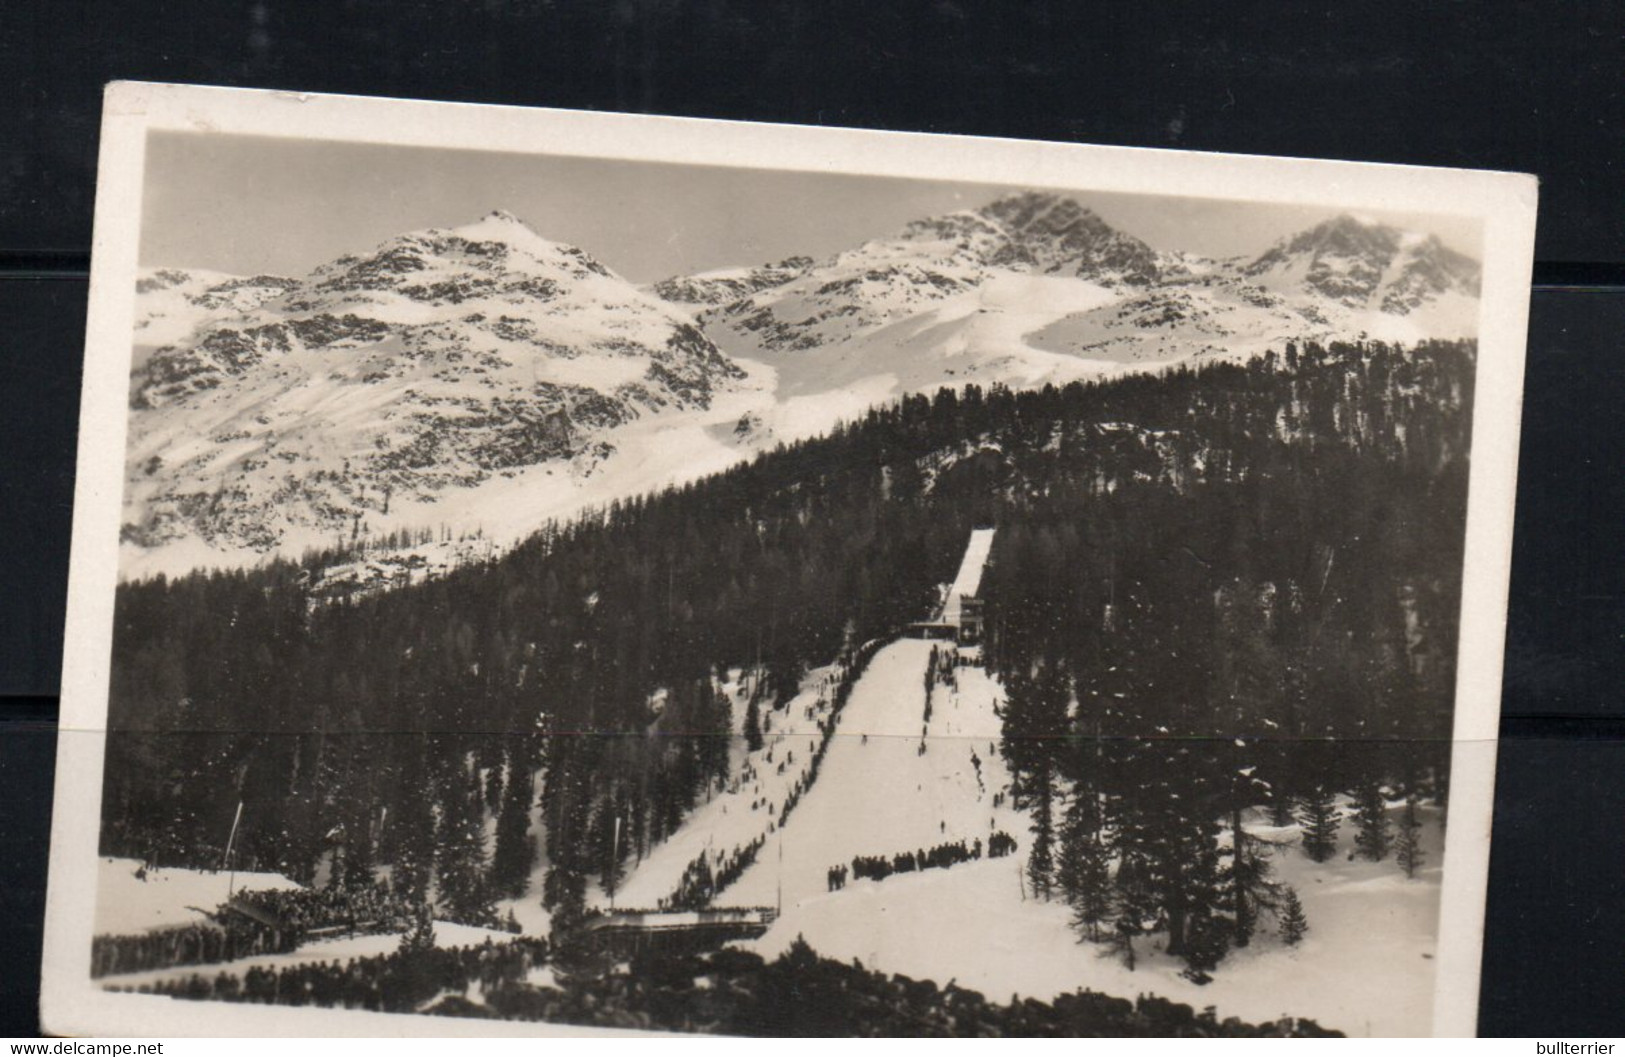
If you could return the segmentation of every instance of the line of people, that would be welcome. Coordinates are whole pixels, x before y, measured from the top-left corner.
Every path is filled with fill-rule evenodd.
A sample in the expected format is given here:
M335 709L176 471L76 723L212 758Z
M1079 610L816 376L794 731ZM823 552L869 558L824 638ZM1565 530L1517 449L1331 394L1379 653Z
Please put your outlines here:
M766 841L766 835L760 835L742 848L736 848L727 854L718 856L716 866L712 866L710 853L704 852L686 867L677 887L671 896L659 900L657 904L661 911L677 909L692 910L708 906L715 895L734 883L755 860L757 853Z
M263 954L287 952L297 946L292 934L264 928L255 923L240 920L236 922L202 922L125 935L96 935L92 940L90 976L94 978L180 966L215 963Z
M944 868L983 858L983 842L978 838L969 844L962 840L940 844L927 849L899 853L889 858L882 856L857 856L852 860L850 876L859 879L883 880L894 874ZM831 891L844 887L848 875L846 866L842 864L830 870Z

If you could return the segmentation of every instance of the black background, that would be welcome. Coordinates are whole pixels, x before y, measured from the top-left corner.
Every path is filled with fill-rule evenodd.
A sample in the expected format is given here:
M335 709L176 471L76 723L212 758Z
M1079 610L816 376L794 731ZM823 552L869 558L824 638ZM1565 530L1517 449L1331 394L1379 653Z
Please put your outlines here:
M0 30L0 320L0 863L1 1035L35 1034L38 974L100 93L107 80L140 79L1189 149L1516 170L1541 176L1541 205L1528 362L1480 1021L1483 1035L1625 1035L1625 551L1625 349L1625 6L1610 2L1491 4L1481 0L1260 4L795 0L749 3L739 0L389 0L103 3L34 0L6 5Z

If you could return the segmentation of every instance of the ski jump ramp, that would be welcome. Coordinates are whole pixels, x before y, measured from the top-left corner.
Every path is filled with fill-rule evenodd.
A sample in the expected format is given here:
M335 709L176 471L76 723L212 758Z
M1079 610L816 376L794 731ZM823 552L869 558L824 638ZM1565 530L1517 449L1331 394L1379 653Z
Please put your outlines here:
M982 576L991 550L995 529L988 528L972 530L959 570L945 602L942 621L959 626L962 618L962 600L967 597L975 597L978 593Z

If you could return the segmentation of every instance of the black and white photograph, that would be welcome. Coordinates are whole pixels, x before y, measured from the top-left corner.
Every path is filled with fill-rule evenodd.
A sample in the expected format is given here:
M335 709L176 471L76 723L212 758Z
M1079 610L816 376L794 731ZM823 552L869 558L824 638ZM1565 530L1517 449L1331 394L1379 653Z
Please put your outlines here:
M1535 192L1530 179L1503 174L129 84L110 89L99 190L44 984L47 1028L209 1034L622 1031L763 1036L1413 1036L1473 1030Z

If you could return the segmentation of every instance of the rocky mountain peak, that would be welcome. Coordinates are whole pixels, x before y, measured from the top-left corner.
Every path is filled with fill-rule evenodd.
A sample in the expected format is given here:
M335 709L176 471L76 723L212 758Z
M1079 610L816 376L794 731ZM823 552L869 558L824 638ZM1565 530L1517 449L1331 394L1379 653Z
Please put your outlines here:
M984 207L980 212L998 222L1013 235L1035 231L1064 229L1079 224L1102 232L1111 230L1096 214L1069 196L1048 192L1026 191L1003 196Z
M1044 273L1142 285L1156 281L1160 272L1157 253L1139 239L1121 232L1072 197L1048 192L1029 191L1003 196L978 211L1005 231L1010 243L990 263L1005 265L1024 265Z
M1344 213L1280 240L1243 269L1246 275L1281 286L1295 286L1352 308L1374 307L1393 315L1403 316L1431 298L1452 292L1477 296L1479 264L1445 245L1436 235L1416 233Z
M1380 255L1391 256L1399 247L1403 233L1399 229L1344 213L1321 223L1294 236L1288 246L1289 252L1307 252Z

